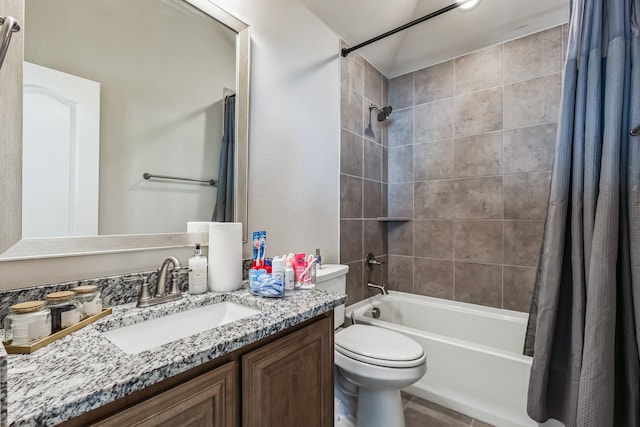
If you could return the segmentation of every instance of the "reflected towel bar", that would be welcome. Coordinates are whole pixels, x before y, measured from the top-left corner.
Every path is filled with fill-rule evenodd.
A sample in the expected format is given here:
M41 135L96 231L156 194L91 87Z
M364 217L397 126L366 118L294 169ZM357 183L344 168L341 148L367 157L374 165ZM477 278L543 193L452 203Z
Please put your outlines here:
M20 25L16 19L10 16L0 17L0 26L3 26L0 29L0 68L1 68L8 50L12 35L13 32L17 32L21 29Z
M143 178L147 180L148 180L152 178L158 178L176 180L190 181L193 182L206 183L209 185L213 186L217 186L217 180L212 179L208 180L202 180L186 178L168 176L158 175L153 175L149 173L145 172L144 174L143 172Z

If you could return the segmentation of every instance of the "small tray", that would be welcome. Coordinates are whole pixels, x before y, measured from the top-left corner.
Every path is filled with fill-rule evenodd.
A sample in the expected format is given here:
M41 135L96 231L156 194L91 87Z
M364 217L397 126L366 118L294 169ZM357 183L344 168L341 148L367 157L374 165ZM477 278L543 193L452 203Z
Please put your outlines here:
M3 341L4 348L8 354L30 354L41 348L46 346L57 340L74 332L112 313L112 308L105 308L99 313L89 317L76 324L63 329L29 345L11 345L11 341Z

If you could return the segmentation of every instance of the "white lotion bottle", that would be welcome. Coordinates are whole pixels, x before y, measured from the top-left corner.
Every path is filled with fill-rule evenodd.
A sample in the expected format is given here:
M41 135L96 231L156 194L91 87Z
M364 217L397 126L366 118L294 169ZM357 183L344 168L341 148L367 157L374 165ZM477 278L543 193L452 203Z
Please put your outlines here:
M195 249L195 254L188 261L189 272L188 275L188 290L190 294L200 294L207 291L207 258L201 254L201 245L197 242Z
M284 275L284 281L285 291L293 291L295 286L295 273L292 267L291 262L287 261L285 264Z

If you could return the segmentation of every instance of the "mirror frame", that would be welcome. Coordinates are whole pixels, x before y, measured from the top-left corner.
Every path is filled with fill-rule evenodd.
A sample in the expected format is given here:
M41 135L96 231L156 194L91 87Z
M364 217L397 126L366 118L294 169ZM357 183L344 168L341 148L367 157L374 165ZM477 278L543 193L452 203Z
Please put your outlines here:
M2 151L10 154L4 158L20 164L9 168L12 179L3 179L0 185L0 195L9 195L0 204L0 217L6 219L0 229L0 261L11 261L29 259L75 256L192 246L197 242L208 245L208 233L172 233L35 238L22 239L21 225L22 208L21 186L22 160L22 69L24 36L18 33L14 35L14 49L19 49L10 62L9 54L5 63L5 77L9 74L9 81L0 79L0 83L15 85L19 79L19 112L7 117L9 127L18 125L15 138L8 137ZM235 192L234 221L243 223L242 234L243 242L247 242L248 196L248 153L249 131L250 77L250 27L209 0L183 0L223 24L237 33L236 52L236 103Z

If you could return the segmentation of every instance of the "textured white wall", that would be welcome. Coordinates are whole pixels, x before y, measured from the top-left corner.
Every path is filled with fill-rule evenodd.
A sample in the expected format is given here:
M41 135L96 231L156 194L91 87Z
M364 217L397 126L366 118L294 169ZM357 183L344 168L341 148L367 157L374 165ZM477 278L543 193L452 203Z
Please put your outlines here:
M311 251L318 247L322 249L324 262L338 262L339 253L339 76L338 37L296 0L276 0L259 2L248 0L215 0L219 5L252 27L252 58L249 183L249 230L268 230L267 250L269 255L292 251ZM160 250L129 253L26 261L0 262L0 288L11 288L156 268L164 256L172 253L185 261L192 252L187 248L180 250ZM247 243L244 254L250 256L251 248Z
M267 249L269 256L293 251L309 253L316 248L321 248L325 262L337 262L339 253L339 78L338 37L297 0L254 1L248 0L216 0L217 4L251 26L252 46L252 63L249 174L249 230L267 230ZM246 245L244 255L250 257L250 245Z

